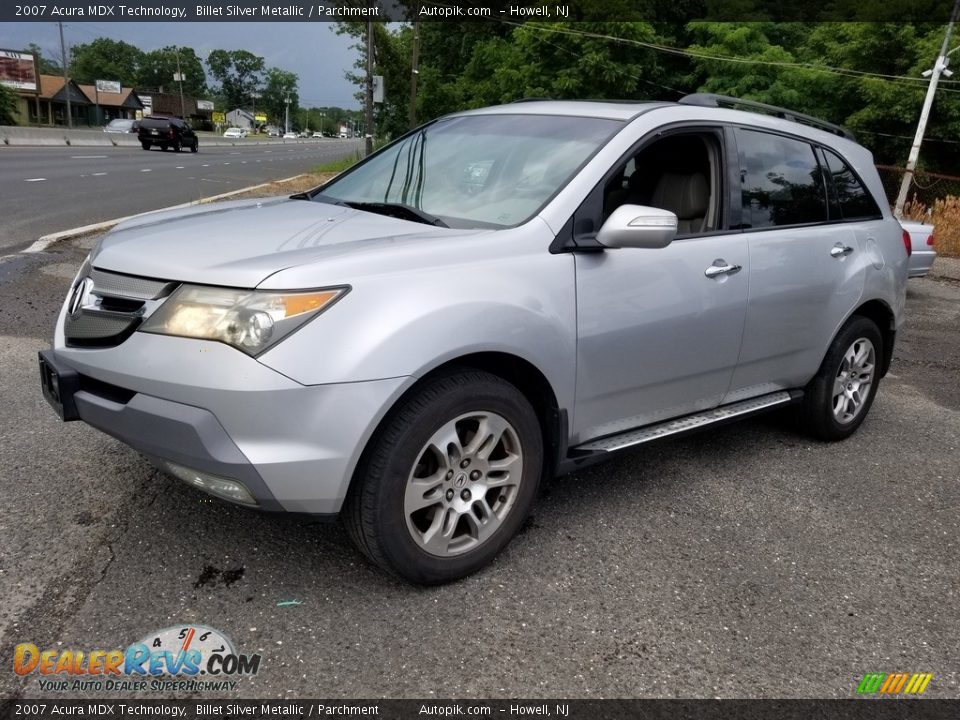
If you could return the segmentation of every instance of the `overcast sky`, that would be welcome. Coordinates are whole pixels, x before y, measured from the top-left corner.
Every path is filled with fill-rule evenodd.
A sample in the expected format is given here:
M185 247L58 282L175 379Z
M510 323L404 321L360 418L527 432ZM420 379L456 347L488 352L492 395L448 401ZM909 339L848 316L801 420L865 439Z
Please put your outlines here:
M350 108L358 107L358 102L353 98L356 88L343 78L357 58L357 53L351 49L352 38L337 35L333 23L264 23L230 22L161 23L157 22L131 23L81 23L63 23L67 45L86 43L100 37L122 40L147 51L170 45L193 47L202 59L213 49L243 49L264 57L267 67L277 67L294 72L299 76L300 100L302 106L312 107L336 106ZM40 23L0 23L0 49L21 50L32 42L40 46L45 56L57 60L60 56L59 34L56 22Z

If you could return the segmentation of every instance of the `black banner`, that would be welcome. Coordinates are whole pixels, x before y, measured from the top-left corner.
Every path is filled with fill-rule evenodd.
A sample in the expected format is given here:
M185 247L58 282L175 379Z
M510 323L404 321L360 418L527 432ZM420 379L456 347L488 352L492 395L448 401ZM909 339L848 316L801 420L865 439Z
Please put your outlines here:
M462 0L458 1L404 0L40 0L24 2L5 0L0 6L0 22L32 21L109 22L328 22L351 21L407 22L417 19L423 21L562 22L595 21L599 19L588 0L509 0ZM671 0L629 0L616 5L616 16L602 17L605 22L632 21L688 22L693 21L845 21L946 22L951 17L954 0L837 0L828 3L821 0L692 0L682 3Z
M184 718L188 720L202 720L218 718L247 718L254 720L317 718L381 718L387 720L404 720L416 718L551 718L555 720L863 720L880 720L956 718L960 709L959 700L601 700L300 700L288 701L266 700L196 700L185 701L92 699L83 701L37 700L0 700L0 718L42 720L67 717L90 718Z

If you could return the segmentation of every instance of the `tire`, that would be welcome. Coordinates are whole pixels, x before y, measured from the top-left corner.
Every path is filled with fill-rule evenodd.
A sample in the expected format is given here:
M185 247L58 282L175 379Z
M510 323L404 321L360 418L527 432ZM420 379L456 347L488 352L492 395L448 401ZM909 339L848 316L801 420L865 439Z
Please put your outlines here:
M150 149L151 145L149 142L141 142L141 146L144 151L145 149L145 151Z
M543 440L537 416L527 399L511 384L486 372L468 370L431 379L389 414L365 451L341 515L348 531L358 548L379 567L409 582L427 585L439 584L463 578L490 563L519 530L535 499L543 465ZM484 441L477 440L483 428Z
M178 140L173 143L172 148L176 153L180 153L182 149L182 145L180 141Z
M168 144L164 143L162 144L160 144L161 151L165 152L168 150L169 146Z
M817 374L807 386L800 410L800 422L803 430L821 440L834 441L846 439L856 431L868 413L876 394L880 379L879 367L883 354L883 339L875 323L866 317L855 315L841 328L829 349Z
M198 151L198 139L195 139L190 149L192 154L193 153L197 153Z

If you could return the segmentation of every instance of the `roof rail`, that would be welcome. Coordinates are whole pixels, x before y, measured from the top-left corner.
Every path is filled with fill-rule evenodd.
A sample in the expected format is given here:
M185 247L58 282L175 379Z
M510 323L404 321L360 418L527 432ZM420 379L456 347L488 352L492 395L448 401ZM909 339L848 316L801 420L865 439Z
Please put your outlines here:
M684 96L678 102L682 104L709 107L726 107L732 109L742 108L810 126L855 141L853 133L845 128L799 112L759 102L720 95L707 93L696 93Z

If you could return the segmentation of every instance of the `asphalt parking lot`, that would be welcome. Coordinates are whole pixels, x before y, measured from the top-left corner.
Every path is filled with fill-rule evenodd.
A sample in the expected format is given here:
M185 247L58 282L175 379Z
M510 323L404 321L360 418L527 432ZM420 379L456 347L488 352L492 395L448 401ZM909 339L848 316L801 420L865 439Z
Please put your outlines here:
M47 346L57 309L88 243L80 242L0 264L0 372L5 410L0 421L0 467L4 467L0 525L0 697L43 697L35 676L20 679L10 671L13 646L25 642L56 649L122 648L155 630L194 622L221 629L243 651L263 654L260 672L221 697L607 698L642 697L851 697L866 672L933 672L927 697L960 697L960 282L928 279L910 281L907 326L871 414L859 432L845 443L827 445L796 435L783 415L772 415L656 446L553 482L520 535L494 565L458 584L425 590L399 584L367 565L338 526L257 514L210 500L156 471L132 450L80 423L61 424L40 396L35 351Z

